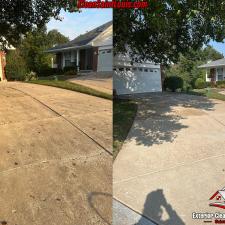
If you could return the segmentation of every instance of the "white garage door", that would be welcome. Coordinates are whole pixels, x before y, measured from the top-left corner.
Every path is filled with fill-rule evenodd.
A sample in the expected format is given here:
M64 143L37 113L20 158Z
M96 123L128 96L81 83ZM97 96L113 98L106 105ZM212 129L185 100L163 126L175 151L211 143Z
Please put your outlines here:
M113 59L112 50L110 49L106 49L104 50L99 50L98 61L98 70L99 72L104 71L108 71L108 72L112 71L112 65Z
M127 94L137 93L156 92L160 92L162 91L161 78L161 74L160 69L138 68L117 68L114 72L114 90L115 88L118 95Z

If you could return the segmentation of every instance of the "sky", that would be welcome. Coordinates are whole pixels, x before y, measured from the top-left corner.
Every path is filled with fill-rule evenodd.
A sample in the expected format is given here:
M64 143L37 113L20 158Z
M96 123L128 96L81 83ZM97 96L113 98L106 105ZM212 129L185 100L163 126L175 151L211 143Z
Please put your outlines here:
M220 43L212 41L209 43L212 47L213 47L219 52L223 54L225 58L225 41L224 43Z
M86 33L86 31L89 31L107 22L112 20L112 9L83 9L81 13L69 13L62 10L59 17L63 17L63 21L58 21L54 19L51 19L49 23L47 25L48 31L53 29L57 29L59 31L64 35L72 40L76 37L82 34Z
M63 17L63 21L58 21L54 19L51 19L51 20L47 25L48 30L56 29L58 30L63 34L68 37L72 40L81 34L83 34L87 31L89 31L111 20L112 20L112 9L83 9L81 13L69 13L62 10L60 16ZM209 44L214 47L217 51L221 53L225 56L225 43L219 43L212 41Z

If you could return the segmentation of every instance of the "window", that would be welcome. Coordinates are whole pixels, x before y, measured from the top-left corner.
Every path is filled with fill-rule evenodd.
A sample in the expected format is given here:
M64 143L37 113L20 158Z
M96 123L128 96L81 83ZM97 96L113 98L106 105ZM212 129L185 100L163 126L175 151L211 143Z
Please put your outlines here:
M144 69L145 72L148 72L148 69Z
M151 68L150 72L152 73L153 71Z
M141 68L139 68L139 71L142 72L144 70Z
M133 68L133 71L137 71L137 68Z
M218 81L224 80L223 79L223 68L218 68L217 71L217 77Z
M111 53L112 51L111 50L107 50L107 53Z
M72 65L71 60L71 52L65 52L64 55L65 63L65 67L68 67Z
M130 71L130 68L126 68L126 71Z
M119 68L119 71L124 71L124 68Z

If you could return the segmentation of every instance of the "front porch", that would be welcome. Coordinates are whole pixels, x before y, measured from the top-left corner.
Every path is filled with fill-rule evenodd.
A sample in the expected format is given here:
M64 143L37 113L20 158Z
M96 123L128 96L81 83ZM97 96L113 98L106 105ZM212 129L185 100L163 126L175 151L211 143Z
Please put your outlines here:
M206 82L214 82L221 81L225 80L225 67L216 67L212 68L207 68L206 71Z
M73 67L77 68L77 71L82 72L88 72L97 71L97 65L98 53L98 49L96 48L87 48L83 49L69 50L65 51L56 53L55 68L62 69L63 69L66 67Z

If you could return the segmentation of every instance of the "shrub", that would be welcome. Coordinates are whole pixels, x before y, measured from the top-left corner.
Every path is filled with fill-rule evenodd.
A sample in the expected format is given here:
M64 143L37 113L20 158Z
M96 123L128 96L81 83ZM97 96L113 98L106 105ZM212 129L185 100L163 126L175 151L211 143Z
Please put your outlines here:
M44 76L42 77L54 75L59 75L63 74L63 73L62 69L55 68L45 67L47 68L42 68L40 72L37 74L40 76Z
M197 80L196 78L195 84L195 88L200 89L202 89L206 87L206 83L202 78L198 78Z
M217 81L216 84L219 85L225 85L225 81Z
M21 55L19 50L11 50L6 56L6 76L7 80L14 80L23 81L25 78L25 76L28 71L26 63L24 59Z
M178 89L182 89L183 87L183 83L184 83L182 78L177 76L168 76L170 77L166 77L164 81L164 88L167 89L172 90L170 91L174 92Z
M69 70L67 71L63 74L67 76L68 74L68 76L71 75L77 75L77 72L74 70Z
M25 77L25 81L30 81L37 80L37 74L35 72L31 71L32 72L26 73Z
M72 71L77 72L77 67L75 66L67 66L66 68L65 66L63 70L64 74L69 71Z

